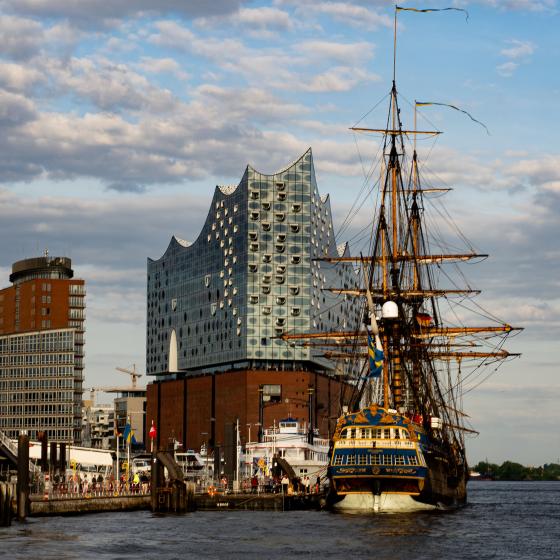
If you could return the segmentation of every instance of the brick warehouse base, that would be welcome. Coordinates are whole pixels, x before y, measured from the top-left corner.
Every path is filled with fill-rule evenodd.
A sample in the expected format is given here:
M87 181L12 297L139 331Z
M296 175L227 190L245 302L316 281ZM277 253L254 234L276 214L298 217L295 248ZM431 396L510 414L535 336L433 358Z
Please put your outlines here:
M351 389L346 383L320 373L300 371L236 370L227 372L152 383L147 388L147 400L146 421L148 431L152 421L158 426L157 447L167 447L170 440L175 439L182 444L182 449L199 449L203 443L209 442L210 446L221 445L225 442L226 425L239 420L241 442L246 443L251 428L251 440L257 440L261 395L259 389L264 385L281 385L281 397L279 403L265 403L262 410L264 428L272 427L273 423L290 416L304 423L309 423L311 410L312 421L322 437L331 437L341 406L349 400ZM308 401L311 388L311 407Z

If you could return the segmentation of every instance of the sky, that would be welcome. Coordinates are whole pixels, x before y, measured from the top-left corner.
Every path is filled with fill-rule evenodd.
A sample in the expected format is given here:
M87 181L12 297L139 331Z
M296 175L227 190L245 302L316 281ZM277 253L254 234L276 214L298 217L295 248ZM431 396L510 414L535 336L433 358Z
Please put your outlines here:
M127 383L115 367L145 366L146 258L160 258L173 234L193 242L203 225L216 184L237 184L247 163L264 173L274 173L312 147L320 193L330 193L336 231L341 227L364 183L364 170L376 147L371 138L349 132L351 125L384 126L393 68L393 2L383 1L272 0L259 2L238 0L113 0L0 0L0 285L7 286L12 262L44 252L71 257L76 276L87 280L86 388ZM419 141L418 151L434 184L454 189L446 196L446 206L473 245L491 258L465 269L472 285L484 291L477 301L506 322L526 329L506 346L524 356L501 367L480 386L465 396L464 408L480 435L466 440L469 462L513 460L533 465L560 460L560 390L556 351L560 330L559 278L560 146L558 142L560 86L559 2L552 0L401 1L403 7L465 9L425 13L399 12L396 77L404 121L411 127L413 100L450 103L468 112L488 130L457 111L438 106L422 108L418 123L445 132L439 138ZM337 241L352 240L370 212L367 203Z

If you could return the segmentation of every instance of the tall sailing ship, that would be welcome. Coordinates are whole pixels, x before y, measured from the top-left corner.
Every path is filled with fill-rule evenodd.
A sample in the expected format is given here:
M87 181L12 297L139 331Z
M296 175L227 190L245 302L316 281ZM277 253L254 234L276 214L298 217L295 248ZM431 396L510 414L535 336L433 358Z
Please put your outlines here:
M423 186L415 139L409 147L410 139L440 132L416 130L416 106L413 130L403 128L396 84L394 75L386 126L380 129L353 127L354 131L382 135L378 205L374 214L369 256L324 258L325 263L355 262L363 278L362 289L331 288L345 297L361 297L364 302L364 327L359 331L284 335L287 341L305 340L332 359L365 361L362 373L350 381L353 397L338 421L329 452L328 477L330 484L328 503L332 508L379 511L406 511L459 506L465 503L468 474L464 437L473 430L465 426L467 416L462 410L462 393L465 379L473 387L483 367L517 355L503 350L504 339L517 329L492 317L473 302L473 296L480 292L456 284L449 268L465 261L486 258L469 247L461 252L449 250L452 245L441 239L441 231L431 232L426 211L431 196L441 197L448 190ZM461 320L469 315L493 319L492 326L466 325ZM452 285L438 286L439 280L445 280Z

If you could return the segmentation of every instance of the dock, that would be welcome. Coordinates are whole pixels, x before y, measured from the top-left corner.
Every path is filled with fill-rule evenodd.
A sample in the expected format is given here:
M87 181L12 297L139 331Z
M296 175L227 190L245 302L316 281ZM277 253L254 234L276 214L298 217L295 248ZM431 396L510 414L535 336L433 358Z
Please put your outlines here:
M278 493L274 494L263 493L259 494L235 493L228 494L194 494L194 504L191 504L190 511L274 511L278 512L285 511L319 510L324 506L324 494L283 495ZM137 495L74 497L45 499L40 496L31 496L29 516L34 517L56 515L78 515L92 513L145 510L151 510L151 494L138 494Z

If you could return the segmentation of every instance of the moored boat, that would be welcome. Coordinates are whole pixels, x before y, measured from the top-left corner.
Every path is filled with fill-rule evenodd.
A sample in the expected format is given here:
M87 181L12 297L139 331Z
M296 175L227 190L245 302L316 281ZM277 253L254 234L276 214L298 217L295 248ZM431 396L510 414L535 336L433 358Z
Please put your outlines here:
M488 257L477 252L442 210L434 220L427 212L433 205L433 194L439 199L450 190L425 184L416 148L416 136L438 136L438 130L419 130L416 125L417 108L440 103L415 102L414 125L410 130L403 126L394 70L386 125L380 128L352 127L357 134L380 135L380 177L376 183L378 204L373 214L368 255L320 258L326 267L354 261L362 280L361 288L331 287L331 291L347 298L362 298L364 325L360 330L304 334L290 334L282 337L291 341L312 337L325 358L343 360L351 373L360 360L364 365L359 376L349 374L352 397L338 420L329 453L328 475L330 486L327 504L334 509L381 511L409 511L460 506L466 502L468 473L465 449L465 434L477 432L468 426L462 398L466 379L470 391L486 378L485 369L516 356L503 348L505 338L517 329L484 311L473 299L479 292L470 288L457 264ZM481 317L491 320L491 325L469 324ZM395 50L397 23L397 7L395 13Z

